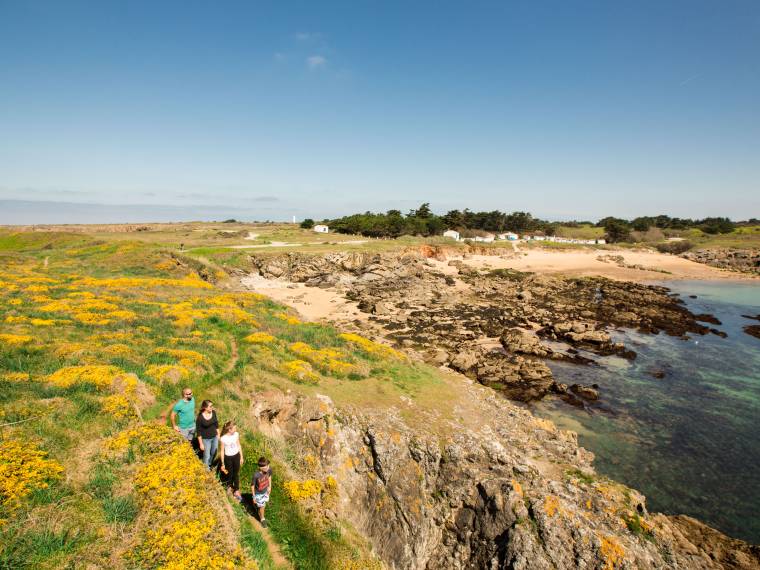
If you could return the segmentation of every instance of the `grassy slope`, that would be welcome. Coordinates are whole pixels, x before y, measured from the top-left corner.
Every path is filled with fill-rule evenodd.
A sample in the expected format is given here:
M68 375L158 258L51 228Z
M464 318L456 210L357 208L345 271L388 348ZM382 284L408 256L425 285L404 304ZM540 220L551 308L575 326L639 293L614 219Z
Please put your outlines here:
M197 401L209 396L217 401L221 419L237 417L245 434L246 456L271 455L279 473L297 478L304 464L298 454L255 433L244 418L253 392L269 387L289 388L304 393L326 393L341 403L383 406L398 402L407 395L434 409L455 392L430 369L411 365L371 344L363 348L343 340L333 328L301 323L286 315L283 308L259 296L228 294L190 278L190 268L179 266L167 253L176 236L164 230L164 236L146 242L107 235L51 234L0 235L2 270L0 274L0 334L13 335L0 342L0 396L3 402L1 423L23 422L0 428L0 443L16 439L31 440L63 466L65 477L37 487L14 509L5 509L0 516L9 520L0 527L0 568L61 568L108 563L115 568L128 567L122 554L141 544L142 507L131 477L148 460L133 449L119 458L104 451L104 442L137 421L130 407L107 410L109 397L120 390L79 380L67 388L51 384L49 376L62 368L85 365L110 365L137 376L149 390L126 398L138 406L144 421L154 421L177 395L180 385L150 375L151 366L175 366L183 355L155 351L166 348L192 351L200 356L185 364ZM283 490L284 475L273 492L271 533L296 568L329 568L351 563L369 564L366 545L347 528L310 517ZM237 540L265 569L274 567L262 537L235 504L238 519ZM337 350L329 355L353 367L351 371L333 372L322 364L321 349ZM118 285L80 280L85 277L134 277L147 280ZM94 325L79 321L82 312L102 316L112 312L110 323ZM272 334L272 341L262 344L245 342L246 335L257 331ZM311 378L301 378L285 365L301 358ZM77 304L85 294L108 304L84 309ZM290 348L294 342L306 343L313 353L295 352ZM73 299L78 301L51 313L50 304ZM239 359L232 362L232 344L239 346ZM243 474L244 485L250 477L250 462ZM192 318L192 310L208 311ZM32 337L17 345L13 339Z

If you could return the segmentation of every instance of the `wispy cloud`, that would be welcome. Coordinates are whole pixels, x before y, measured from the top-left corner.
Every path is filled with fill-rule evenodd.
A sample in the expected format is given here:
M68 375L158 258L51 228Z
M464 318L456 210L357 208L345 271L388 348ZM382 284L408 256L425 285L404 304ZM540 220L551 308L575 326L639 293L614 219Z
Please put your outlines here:
M293 35L295 39L300 42L307 42L320 39L322 38L322 34L317 32L298 32Z
M327 63L327 59L320 55L312 55L306 58L306 63L307 67L311 70L315 70L324 67Z
M684 86L699 78L701 75L701 73L697 73L680 82L680 86Z

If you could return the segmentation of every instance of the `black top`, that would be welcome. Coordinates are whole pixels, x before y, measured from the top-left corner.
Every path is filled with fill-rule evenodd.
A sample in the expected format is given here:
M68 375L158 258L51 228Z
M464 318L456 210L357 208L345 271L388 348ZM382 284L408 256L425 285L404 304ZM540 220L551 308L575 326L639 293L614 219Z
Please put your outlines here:
M200 437L204 439L211 439L217 436L217 432L219 425L215 411L212 411L211 419L208 420L204 417L202 412L198 414L196 421L196 437Z

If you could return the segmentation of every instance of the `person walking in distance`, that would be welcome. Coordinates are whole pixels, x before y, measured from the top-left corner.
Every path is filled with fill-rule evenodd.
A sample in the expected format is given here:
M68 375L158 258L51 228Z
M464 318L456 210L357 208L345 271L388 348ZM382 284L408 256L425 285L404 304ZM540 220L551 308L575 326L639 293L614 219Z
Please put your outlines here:
M239 489L239 474L244 461L239 435L234 421L230 420L225 423L222 429L220 440L221 456L222 460L221 471L223 475L222 480L232 492L233 496L238 502L242 502L242 496Z
M201 410L196 419L195 427L195 431L200 450L203 454L203 463L209 470L216 455L219 441L219 425L216 413L210 400L204 400L201 404Z
M173 406L171 414L171 422L174 430L182 434L185 439L192 443L195 435L196 426L195 403L192 390L186 387L182 391L182 398Z
M259 470L254 473L251 486L253 501L258 510L259 520L265 529L268 525L265 516L265 507L269 500L272 481L272 471L268 460L264 457L260 457L258 461Z

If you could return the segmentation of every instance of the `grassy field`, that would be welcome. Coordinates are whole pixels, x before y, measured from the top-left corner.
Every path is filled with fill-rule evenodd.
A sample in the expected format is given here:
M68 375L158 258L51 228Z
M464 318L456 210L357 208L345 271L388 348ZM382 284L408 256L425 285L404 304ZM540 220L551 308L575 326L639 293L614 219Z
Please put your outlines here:
M155 232L118 233L38 232L0 234L0 473L0 568L79 568L106 565L115 568L158 568L170 560L192 560L193 567L276 568L265 541L236 503L231 510L215 476L206 472L162 416L184 384L192 387L197 402L207 397L215 400L221 420L237 417L248 458L269 454L279 474L273 494L270 532L293 568L375 567L367 546L345 522L330 522L308 513L285 490L286 481L304 481L308 476L299 454L258 433L245 416L256 391L277 388L305 394L326 393L338 403L383 408L410 397L446 417L444 402L453 400L455 392L432 368L409 363L402 354L357 336L342 334L333 328L300 322L283 307L257 294L230 291L221 264L198 261L215 253L218 226L203 225L202 232L213 244L196 237L202 255L180 254L172 247L182 240L167 227ZM197 510L204 510L206 525L198 523ZM250 462L243 474L243 484L250 478ZM195 231L180 225L178 233Z

